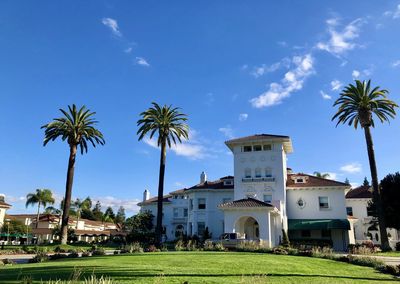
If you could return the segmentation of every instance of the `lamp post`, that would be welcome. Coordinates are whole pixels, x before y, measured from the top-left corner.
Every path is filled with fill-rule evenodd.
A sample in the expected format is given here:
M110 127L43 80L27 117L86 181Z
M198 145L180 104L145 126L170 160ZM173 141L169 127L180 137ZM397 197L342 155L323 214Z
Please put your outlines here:
M5 219L5 223L6 221L8 225L7 228L7 245L9 245L10 230L10 221L12 220L8 219Z

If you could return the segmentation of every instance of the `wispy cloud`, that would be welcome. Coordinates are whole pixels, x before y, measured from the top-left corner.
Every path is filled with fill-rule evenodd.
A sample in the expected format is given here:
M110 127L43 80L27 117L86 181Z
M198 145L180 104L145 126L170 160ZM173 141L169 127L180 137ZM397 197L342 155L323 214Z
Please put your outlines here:
M320 93L323 99L328 100L330 100L332 97L326 93L324 91L320 90Z
M291 63L293 66L284 76L279 83L275 82L271 83L268 90L257 97L251 99L250 101L253 107L260 108L276 105L281 103L283 99L289 97L293 92L301 90L305 81L310 75L314 73L314 67L313 69L314 60L310 53L300 56L295 56L292 58Z
M369 68L364 69L360 71L361 70L353 70L352 73L352 77L354 80L363 77L368 77L372 75L374 67L372 64ZM400 60L399 63L400 65Z
M339 19L333 18L326 21L328 27L329 39L326 41L321 41L316 44L316 48L322 50L326 51L338 57L350 50L360 46L353 41L359 37L360 31L361 26L365 23L364 19L359 18L351 22L342 29L340 30L338 29L339 25Z
M352 73L352 78L355 79L359 78L360 74L361 74L360 71L356 70L353 70Z
M230 125L227 125L227 126L219 128L218 130L222 133L223 133L226 138L231 139L234 137L233 132L233 130Z
M395 60L397 61L392 62L391 66L392 64L392 67L396 68L396 67L400 66L400 60Z
M117 212L118 208L121 206L123 206L125 210L131 212L135 213L139 212L139 207L137 204L142 200L140 200L136 198L129 199L131 198L118 198L111 196L101 196L97 197L93 197L91 198L94 202L100 201L103 210L104 210L108 207L112 207L115 212Z
M340 166L340 170L346 173L352 174L356 173L360 173L362 170L362 166L361 164L357 162L353 162L342 166L341 168Z
M102 21L102 23L110 29L115 36L121 37L122 35L122 33L120 32L118 24L116 20L111 18L103 18Z
M342 87L342 83L338 80L333 80L332 82L331 80L330 86L331 84L331 89L332 91L336 91L340 89Z
M132 52L133 48L131 47L127 47L129 48L124 49L124 52L129 54L130 53Z
M263 65L253 67L253 70L249 73L252 75L256 78L263 76L264 74L273 72L281 68L289 68L290 64L290 59L286 57L281 60L277 62L270 65L262 64Z
M150 64L147 62L145 58L141 57L136 57L136 64L139 65L146 67L150 67Z
M382 14L387 17L392 17L390 18L395 19L400 18L400 4L398 4L396 8L392 11L386 11Z
M248 118L248 114L246 113L242 113L240 114L239 115L239 121L246 121Z

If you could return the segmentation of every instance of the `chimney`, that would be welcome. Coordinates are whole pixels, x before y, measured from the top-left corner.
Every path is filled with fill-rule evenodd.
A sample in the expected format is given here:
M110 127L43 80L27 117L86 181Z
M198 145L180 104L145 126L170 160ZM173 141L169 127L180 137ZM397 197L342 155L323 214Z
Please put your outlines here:
M146 189L143 194L143 201L146 201L150 199L150 191Z
M202 184L206 182L207 180L207 176L205 172L203 170L200 176L200 184Z
M4 194L0 194L0 202L5 202L5 195Z

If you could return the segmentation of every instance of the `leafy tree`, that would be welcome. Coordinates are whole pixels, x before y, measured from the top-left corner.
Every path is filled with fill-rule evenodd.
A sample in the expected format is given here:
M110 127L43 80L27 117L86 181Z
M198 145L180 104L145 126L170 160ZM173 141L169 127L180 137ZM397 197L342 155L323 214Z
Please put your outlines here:
M188 125L186 124L187 118L186 114L181 113L179 108L175 108L165 105L162 107L153 101L152 107L141 113L141 118L136 122L139 127L137 132L140 141L148 135L151 140L155 134L158 134L157 145L161 148L160 155L159 177L158 190L157 212L156 233L156 243L158 246L161 244L162 234L163 195L164 191L164 181L166 157L166 153L167 145L170 149L172 143L176 145L177 139L181 144L181 138L188 139L189 131Z
M37 212L36 224L36 228L38 228L39 221L40 215L40 208L42 204L44 208L48 204L54 204L55 201L52 195L52 194L51 190L47 189L36 189L36 193L29 193L26 198L26 207L31 206L33 206L37 204L38 207Z
M61 241L62 245L67 243L67 233L69 217L69 211L71 203L72 190L74 174L76 154L79 147L81 154L87 152L89 143L95 148L97 144L104 145L105 142L102 133L94 127L98 123L93 117L95 113L83 106L78 110L74 103L72 106L68 106L68 111L61 109L63 116L59 118L56 118L51 122L42 126L45 130L45 136L43 144L45 146L51 141L53 141L60 137L63 141L67 141L70 150L66 183L65 198L61 228L62 234Z
M395 108L399 106L394 102L388 99L386 95L388 91L376 87L372 89L370 80L362 82L356 79L355 85L349 84L341 93L339 98L335 101L334 106L339 106L337 113L332 118L332 120L337 119L337 125L344 124L353 125L356 130L359 124L364 130L365 139L366 141L372 181L374 199L375 199L378 215L378 220L380 229L382 248L384 250L390 250L387 234L383 208L381 203L381 199L379 191L378 178L373 141L370 128L375 126L373 116L374 114L382 123L387 121L391 118L395 117L396 113Z
M345 184L350 185L350 182L348 178L346 177L345 181L344 182Z
M329 173L323 173L315 171L314 173L314 177L315 176L319 178L323 178L325 179L330 177Z
M93 214L95 218L95 220L100 221L103 219L103 212L101 210L101 205L100 201L97 201L92 211Z
M4 223L2 227L2 231L5 233L16 234L26 234L31 232L31 227L27 225L24 225L23 221L12 219L9 221Z
M109 217L113 222L115 218L116 217L113 211L112 207L108 207L104 213L104 215Z
M82 209L81 213L81 217L82 219L86 219L95 221L96 219L96 218L91 209L83 208L85 209Z
M124 207L122 206L120 206L118 210L117 214L114 220L115 223L118 224L122 224L124 223L126 218L125 211Z
M61 212L61 210L56 208L52 206L48 206L48 208L47 206L44 212L45 214L60 215L61 215L62 210Z
M367 177L365 177L363 182L363 186L368 186L369 188L370 184L368 180Z
M391 228L400 229L400 211L399 213L400 205L400 173L396 172L395 174L389 174L381 181L380 186L380 190L381 200L382 204L385 209L385 221L387 226ZM376 202L374 198L372 204L371 202L369 208L374 214L376 217Z
M144 212L141 212L127 219L124 224L125 230L130 232L127 237L127 241L130 242L153 243L154 239L154 229L153 220L154 216L148 211Z
M67 241L70 242L75 242L77 241L77 237L73 228L68 227L67 236ZM60 227L58 225L52 229L52 234L60 238L62 237L62 231Z
M86 209L89 210L90 210L91 206L92 206L90 198L89 197L84 200L81 200L78 198L74 201L72 205L76 212L77 219L77 223L76 228L78 228L78 224L82 215L82 211Z

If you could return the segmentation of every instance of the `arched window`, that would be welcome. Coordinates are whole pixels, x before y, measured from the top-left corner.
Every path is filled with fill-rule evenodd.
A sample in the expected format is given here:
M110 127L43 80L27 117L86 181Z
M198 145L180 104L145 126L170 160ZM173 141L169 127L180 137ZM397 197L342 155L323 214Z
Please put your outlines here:
M261 168L256 168L255 171L255 177L257 178L261 178L261 174L262 176L261 172Z
M251 169L250 168L246 168L245 171L245 178L251 178Z
M272 169L268 167L266 168L265 169L265 177L272 177Z

